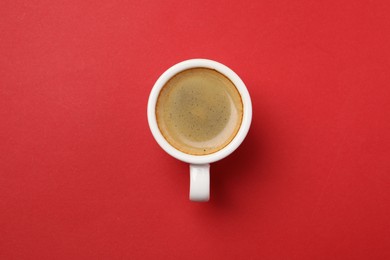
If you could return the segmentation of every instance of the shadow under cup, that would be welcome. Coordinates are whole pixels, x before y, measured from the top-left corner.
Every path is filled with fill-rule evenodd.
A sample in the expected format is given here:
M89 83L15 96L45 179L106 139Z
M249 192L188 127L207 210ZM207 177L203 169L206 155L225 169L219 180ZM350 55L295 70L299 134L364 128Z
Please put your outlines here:
M239 92L233 82L224 75L214 69L197 67L188 69L181 71L174 75L165 83L160 92L157 99L155 110L156 119L159 130L168 143L178 150L184 153L194 155L206 155L214 153L222 149L226 146L233 140L240 128L243 116L243 103Z

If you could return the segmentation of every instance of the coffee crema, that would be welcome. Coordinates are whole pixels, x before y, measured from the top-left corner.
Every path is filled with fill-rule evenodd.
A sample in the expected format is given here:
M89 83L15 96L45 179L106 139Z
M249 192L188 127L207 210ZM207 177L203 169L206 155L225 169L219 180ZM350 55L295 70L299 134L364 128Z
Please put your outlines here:
M213 69L203 68L192 68L180 72L171 78L163 87L158 97L156 107L156 117L158 126L165 139L175 148L185 153L195 155L205 155L217 152L230 143L237 133L241 125L243 114L243 105L240 94L235 86L227 77Z

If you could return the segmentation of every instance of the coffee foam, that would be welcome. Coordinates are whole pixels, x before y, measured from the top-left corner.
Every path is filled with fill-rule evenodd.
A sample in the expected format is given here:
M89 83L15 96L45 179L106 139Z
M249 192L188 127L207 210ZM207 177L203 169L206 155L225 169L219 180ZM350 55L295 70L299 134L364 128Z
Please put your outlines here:
M214 70L205 68L193 68L178 73L165 84L161 91L157 101L156 110L157 123L161 132L167 141L177 149L187 154L200 155L204 155L213 153L225 147L234 137L237 133L241 124L243 113L243 106L240 94L232 82L222 74Z

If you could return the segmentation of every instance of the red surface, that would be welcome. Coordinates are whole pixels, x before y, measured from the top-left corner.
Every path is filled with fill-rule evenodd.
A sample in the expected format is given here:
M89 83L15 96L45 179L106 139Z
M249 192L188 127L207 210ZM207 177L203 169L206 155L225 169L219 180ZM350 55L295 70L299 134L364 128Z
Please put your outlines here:
M11 1L0 2L0 259L305 259L390 259L390 63L390 5L387 1L233 1ZM159 148L149 131L146 118L147 99L152 86L161 73L176 62L197 57L215 59L234 69L246 83L253 99L254 113L253 124L247 139L233 156L212 165L212 193L210 203L191 203L188 199L189 180L188 166L170 157Z

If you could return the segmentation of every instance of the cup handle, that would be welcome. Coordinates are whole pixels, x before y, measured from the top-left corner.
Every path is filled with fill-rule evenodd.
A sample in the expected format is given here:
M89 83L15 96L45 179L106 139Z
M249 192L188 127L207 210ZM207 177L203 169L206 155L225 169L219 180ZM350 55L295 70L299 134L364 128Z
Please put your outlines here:
M204 201L208 201L210 196L210 164L190 164L190 200L193 201L197 201L201 202Z

